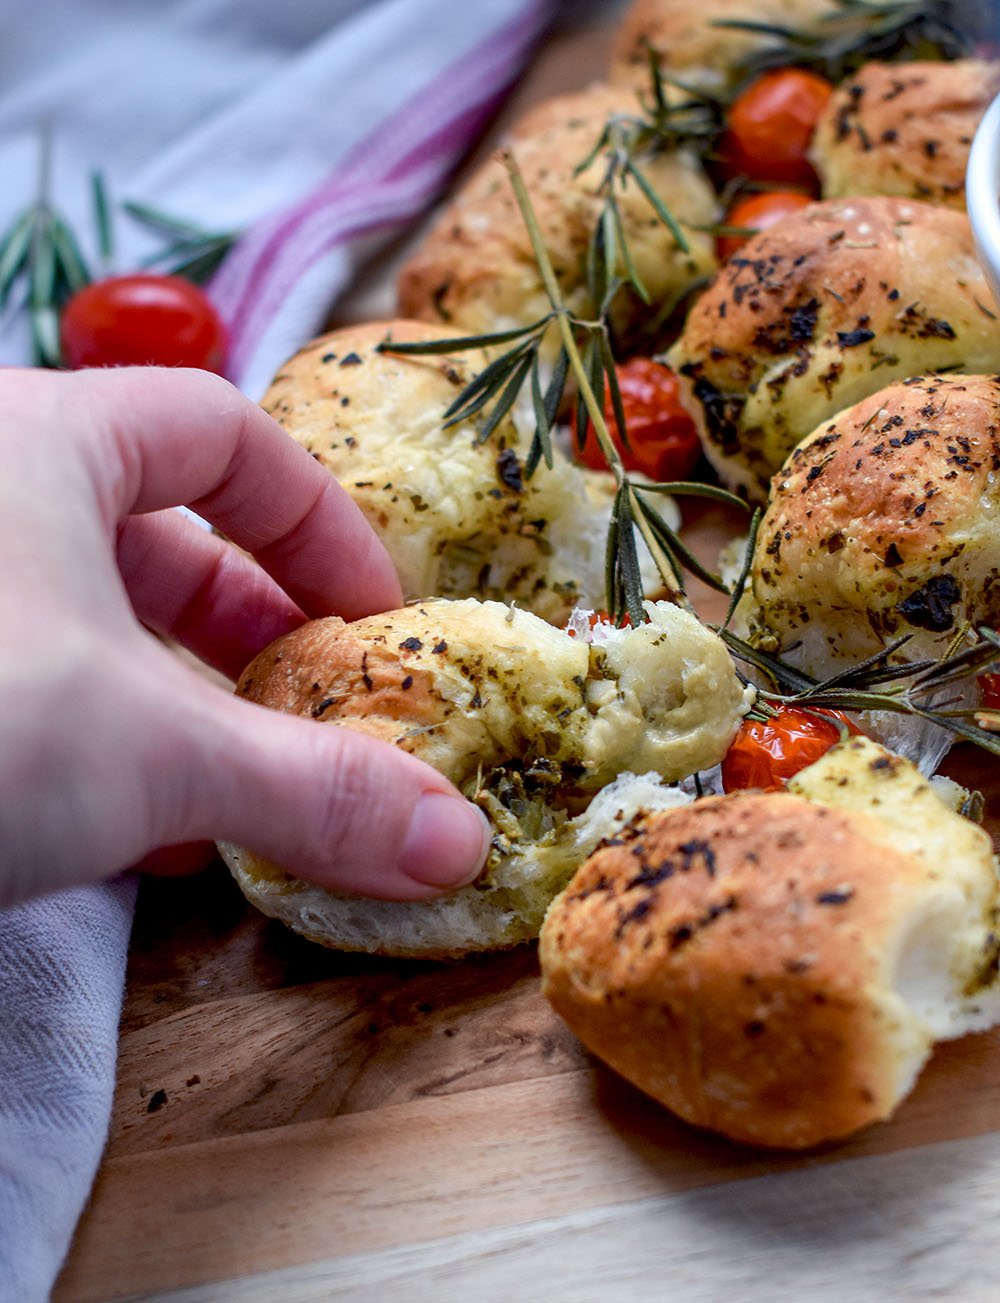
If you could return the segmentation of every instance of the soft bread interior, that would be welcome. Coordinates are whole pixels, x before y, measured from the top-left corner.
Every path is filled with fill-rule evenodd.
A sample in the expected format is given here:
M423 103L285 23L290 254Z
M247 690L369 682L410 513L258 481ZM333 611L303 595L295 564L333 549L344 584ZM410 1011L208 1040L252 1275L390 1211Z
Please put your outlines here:
M687 613L666 603L647 603L648 623L619 631L605 625L558 630L526 611L471 600L430 601L346 625L337 619L313 622L280 640L248 666L236 691L260 704L373 734L431 763L485 811L495 830L487 866L475 883L434 901L398 903L351 897L309 885L248 850L226 844L221 850L247 896L263 910L317 941L340 948L400 955L445 956L517 944L536 937L546 906L599 841L622 828L639 809L662 809L690 799L667 785L715 765L725 752L754 693L740 682L722 641Z

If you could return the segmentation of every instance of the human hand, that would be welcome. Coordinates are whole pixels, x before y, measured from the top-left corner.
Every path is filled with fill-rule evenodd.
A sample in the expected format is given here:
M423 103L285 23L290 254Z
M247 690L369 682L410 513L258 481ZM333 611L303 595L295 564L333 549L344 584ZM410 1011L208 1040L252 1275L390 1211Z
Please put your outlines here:
M319 726L240 701L185 664L148 630L168 636L233 678L260 648L310 617L336 612L348 620L402 604L400 588L385 551L348 495L258 407L218 377L196 371L132 368L67 374L12 370L0 372L0 552L0 705L0 903L105 875L135 864L158 847L207 838L239 842L321 884L389 898L416 899L468 880L485 859L487 822L439 773L397 749L351 730ZM168 508L187 504L251 556Z

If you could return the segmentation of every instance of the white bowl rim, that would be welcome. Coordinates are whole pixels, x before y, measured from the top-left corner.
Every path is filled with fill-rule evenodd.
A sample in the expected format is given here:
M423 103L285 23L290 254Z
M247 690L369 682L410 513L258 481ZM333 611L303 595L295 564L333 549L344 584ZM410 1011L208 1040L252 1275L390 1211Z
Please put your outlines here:
M989 106L976 132L970 152L966 176L966 196L968 213L974 237L981 256L988 264L995 282L1000 282L1000 95Z

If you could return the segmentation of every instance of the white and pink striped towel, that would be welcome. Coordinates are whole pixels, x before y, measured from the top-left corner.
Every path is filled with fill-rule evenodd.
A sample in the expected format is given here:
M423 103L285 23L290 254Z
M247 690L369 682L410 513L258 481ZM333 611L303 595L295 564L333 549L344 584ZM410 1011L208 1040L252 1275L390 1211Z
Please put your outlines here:
M427 210L516 77L556 6L556 0L181 0L135 0L33 0L5 12L0 89L0 228L33 196L39 124L48 121L55 138L53 198L80 232L89 228L88 175L96 167L105 172L113 197L140 200L210 228L246 231L211 287L233 339L231 377L252 396L259 396L277 365L315 332L358 265L382 241ZM105 1138L113 1085L116 1035L134 886L121 881L26 903L0 917L0 1298L30 1303L48 1296L88 1192ZM9 316L0 323L0 365L28 361L27 337L20 319ZM148 236L125 220L118 222L118 270L132 269L148 249Z

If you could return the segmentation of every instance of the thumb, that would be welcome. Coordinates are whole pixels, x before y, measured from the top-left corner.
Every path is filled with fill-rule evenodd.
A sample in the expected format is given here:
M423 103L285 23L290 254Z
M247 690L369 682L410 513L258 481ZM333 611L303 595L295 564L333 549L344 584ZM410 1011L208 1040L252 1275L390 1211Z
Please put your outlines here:
M179 694L156 693L160 703L172 699L170 717L159 724L160 760L150 778L145 803L152 825L150 847L206 837L235 843L266 857L291 873L327 887L388 899L424 899L472 880L484 864L491 836L488 820L437 771L390 744L347 728L285 715L229 695L183 667L178 667L189 680Z

